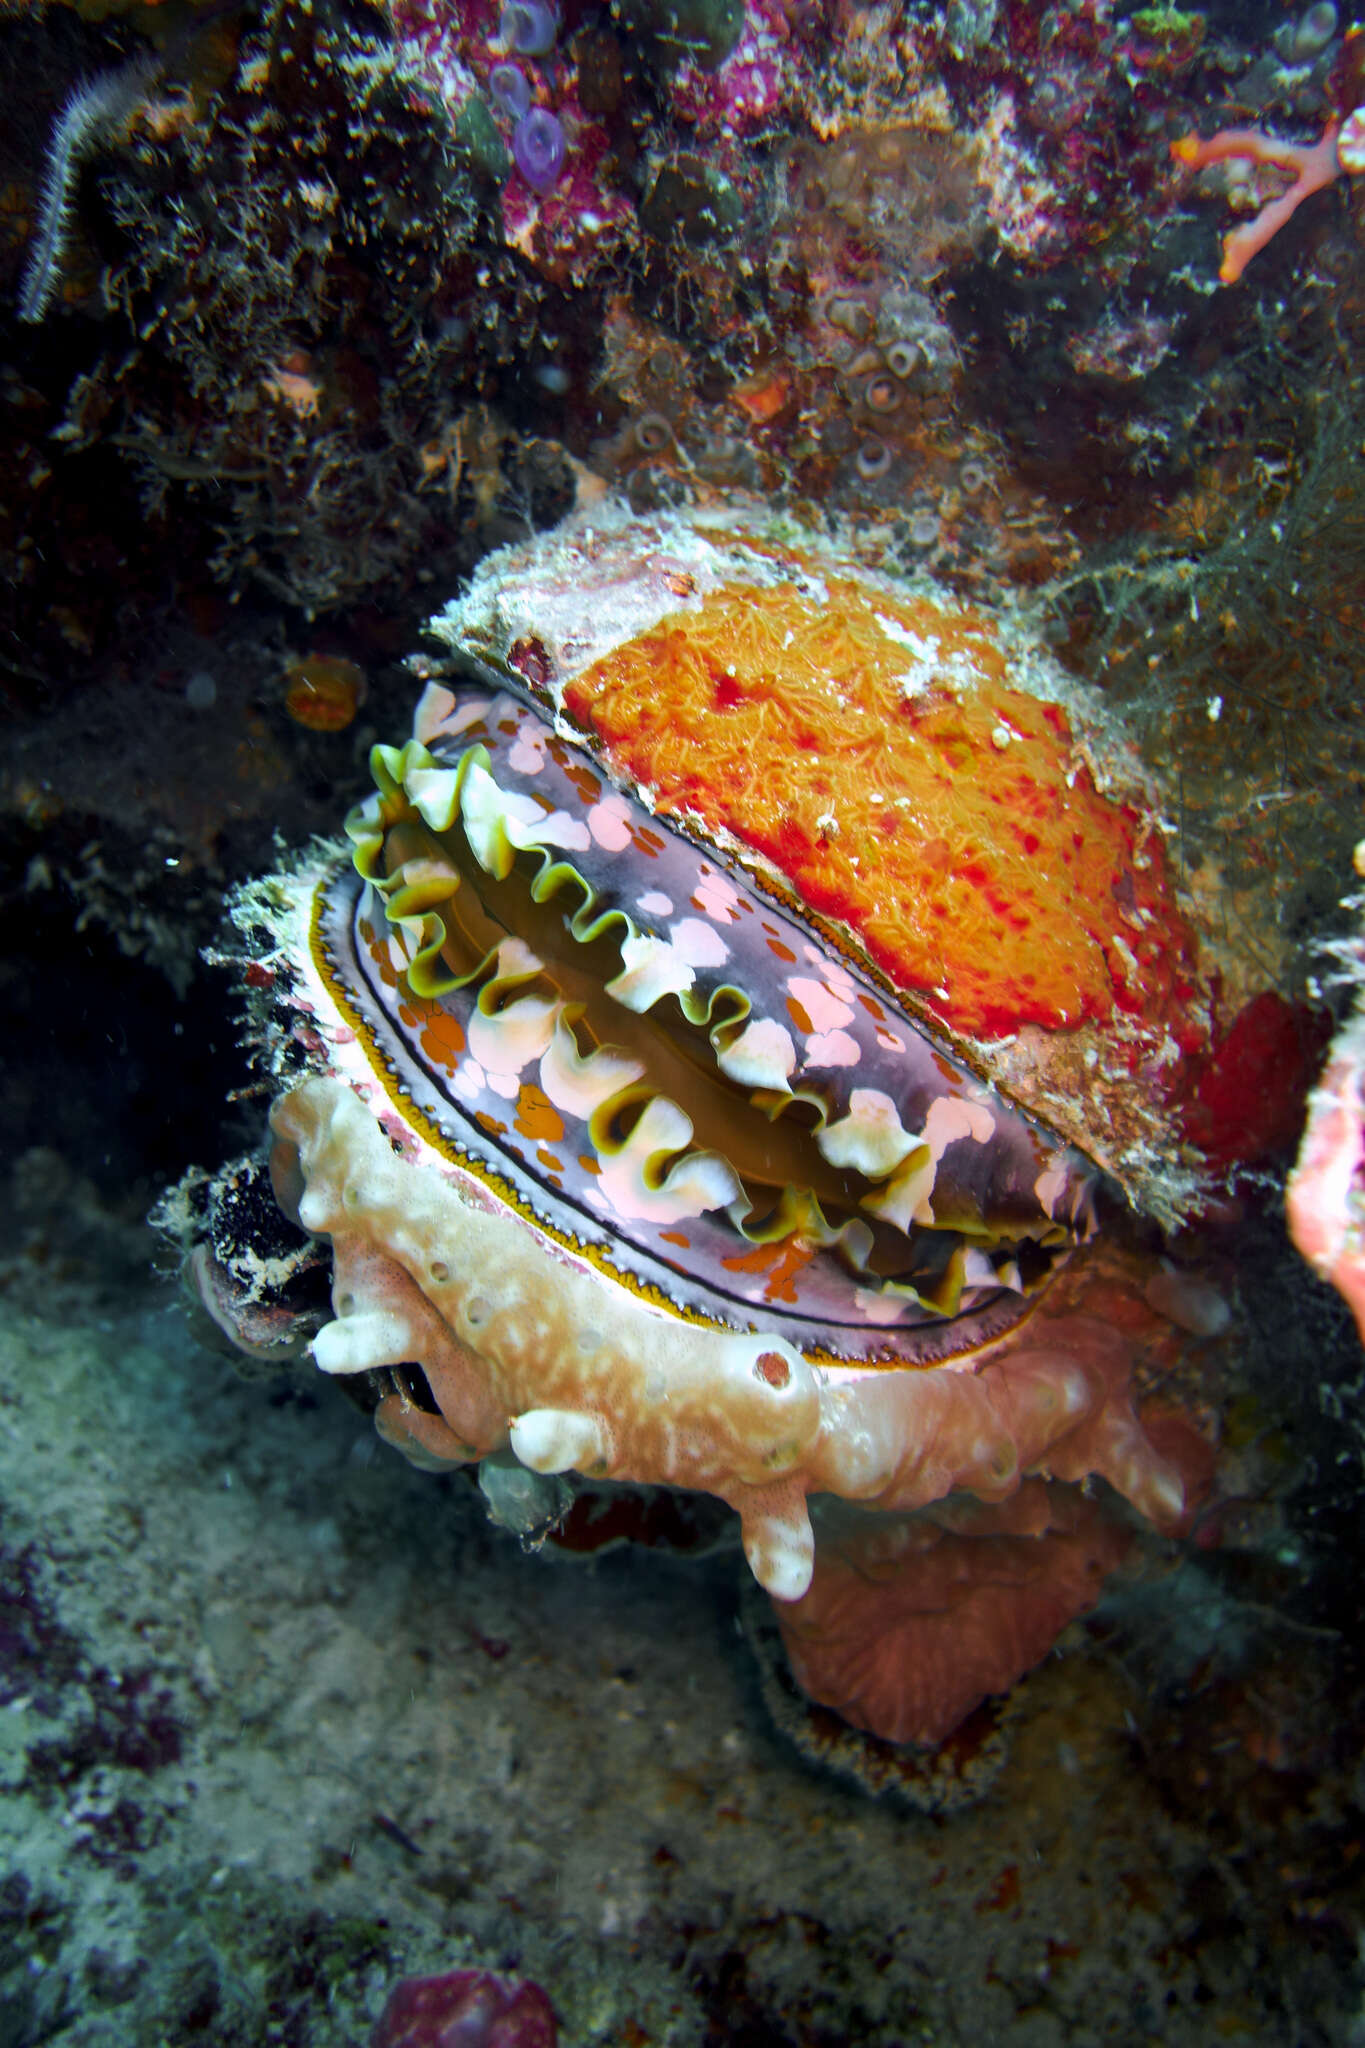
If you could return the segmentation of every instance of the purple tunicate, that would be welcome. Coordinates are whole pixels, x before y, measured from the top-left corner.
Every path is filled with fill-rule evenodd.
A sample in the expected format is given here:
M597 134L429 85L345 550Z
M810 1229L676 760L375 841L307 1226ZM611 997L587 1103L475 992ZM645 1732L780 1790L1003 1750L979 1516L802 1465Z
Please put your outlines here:
M558 118L548 110L539 106L531 108L517 123L512 134L512 148L514 159L525 182L538 193L548 193L557 181L563 166L566 146L563 128Z
M518 54L525 56L544 56L554 47L559 27L558 9L547 0L508 0L502 11L500 23L500 39Z
M501 63L493 68L488 79L489 94L498 110L515 122L522 119L531 106L531 87L519 66L511 63Z

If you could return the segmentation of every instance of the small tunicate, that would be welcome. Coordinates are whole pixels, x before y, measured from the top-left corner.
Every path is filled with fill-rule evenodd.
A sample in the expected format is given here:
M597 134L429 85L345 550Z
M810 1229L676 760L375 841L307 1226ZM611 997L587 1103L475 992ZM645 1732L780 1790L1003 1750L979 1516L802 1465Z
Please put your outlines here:
M479 1467L479 1487L494 1523L527 1540L546 1530L564 1514L573 1497L569 1486L562 1478L535 1473L507 1458L484 1458ZM455 2040L448 2029L442 2038Z
M875 348L863 348L848 366L847 376L854 380L871 377L877 374L882 366L880 353Z
M1315 4L1307 9L1299 20L1293 33L1292 50L1293 61L1299 64L1309 63L1329 45L1337 33L1338 19L1336 8L1330 4Z
M491 183L502 184L511 170L507 149L491 108L482 95L474 94L464 104L455 120L454 137L457 148L480 177Z
M913 513L907 534L911 543L915 548L928 549L937 544L940 536L940 521L937 513L927 508L921 508Z
M671 445L673 440L673 430L669 422L663 415L656 412L642 414L632 425L632 434L636 447L642 453L650 455L659 453Z
M550 363L536 365L532 372L533 380L543 389L555 396L562 396L570 389L572 381L570 372L561 365Z
M921 353L917 346L910 342L901 340L893 343L885 351L886 364L896 378L903 380L911 376L921 362Z
M828 323L856 340L864 340L872 329L872 316L867 304L859 299L832 293L824 303L824 316Z
M535 191L542 194L550 191L558 180L564 164L566 144L563 127L557 117L546 108L532 107L517 123L512 134L512 148L517 167L526 183Z
M682 240L695 248L727 240L742 225L745 204L732 182L702 156L685 151L661 165L642 202L640 219L649 237L664 244Z
M197 670L187 680L184 693L186 703L193 711L204 711L212 708L217 699L217 689L215 677L206 670Z
M713 433L703 428L694 430L688 437L688 448L694 459L710 473L728 470L738 461L743 451L743 445L735 436L724 433Z
M506 0L500 19L500 39L520 56L541 56L549 53L556 41L559 23L557 10L542 0Z
M1264 52L1243 76L1239 85L1239 100L1248 107L1259 108L1267 104L1277 96L1282 72L1272 52Z
M532 101L531 89L528 80L518 65L511 63L503 63L494 67L488 77L488 92L495 106L508 118L515 122L521 120L530 108Z
M958 474L958 484L963 493L969 496L978 495L986 486L988 480L985 465L974 459L969 459L962 464Z
M886 443L876 438L869 438L861 442L854 462L858 473L866 482L883 478L891 468L892 454Z
M653 462L644 462L633 468L626 481L626 496L632 510L638 513L673 510L690 501L692 492L685 478Z
M753 451L738 437L722 432L713 433L705 429L694 429L688 438L688 449L695 466L701 475L714 482L738 484L746 488L759 488L762 478L761 467Z
M870 379L864 388L863 397L868 409L876 413L888 413L897 409L901 402L901 393L895 380L891 377L881 375Z

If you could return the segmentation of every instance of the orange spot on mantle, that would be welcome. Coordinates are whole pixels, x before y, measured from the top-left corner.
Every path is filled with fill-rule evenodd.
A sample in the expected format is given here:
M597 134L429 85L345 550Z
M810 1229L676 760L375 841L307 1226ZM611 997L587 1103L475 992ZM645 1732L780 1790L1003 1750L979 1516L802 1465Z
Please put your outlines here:
M420 1013L424 1019L420 1041L423 1051L431 1063L453 1074L466 1047L465 1033L457 1018L431 999L420 999Z
M797 1300L794 1281L810 1262L813 1253L798 1237L790 1237L771 1244L761 1244L744 1254L722 1258L721 1264L727 1271L766 1275L763 1292L766 1300L793 1303Z
M519 1090L514 1125L516 1130L525 1137L547 1143L556 1143L563 1139L565 1132L564 1120L541 1088L530 1084L523 1084Z

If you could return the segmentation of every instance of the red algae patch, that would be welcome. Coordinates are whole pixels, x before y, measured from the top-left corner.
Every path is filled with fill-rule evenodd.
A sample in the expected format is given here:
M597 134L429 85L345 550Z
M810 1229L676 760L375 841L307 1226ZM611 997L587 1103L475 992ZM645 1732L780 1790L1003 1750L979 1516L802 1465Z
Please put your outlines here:
M1108 1020L1118 1010L1168 1014L1188 996L1195 941L1176 907L1163 851L1134 805L1100 795L1078 751L1066 710L1011 685L1005 652L986 618L829 575L821 603L792 585L723 588L602 657L566 685L565 708L604 744L613 765L650 791L660 814L696 819L771 861L814 913L849 928L889 979L955 1032L1003 1037L1030 1023L1052 1030Z

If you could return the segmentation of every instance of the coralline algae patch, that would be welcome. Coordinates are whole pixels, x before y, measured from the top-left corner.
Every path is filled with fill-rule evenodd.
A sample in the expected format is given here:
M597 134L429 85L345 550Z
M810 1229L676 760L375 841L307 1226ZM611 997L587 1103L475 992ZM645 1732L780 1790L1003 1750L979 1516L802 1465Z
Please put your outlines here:
M1175 902L1163 850L1135 805L1099 794L1063 707L1010 685L1005 651L984 617L827 575L816 598L793 585L721 588L601 657L565 686L564 709L604 744L614 767L648 790L660 814L689 817L768 859L814 913L850 928L882 971L952 1030L976 1038L1005 1037L1032 1023L1050 1031L1109 1021L1117 1010L1170 1021L1181 1039L1180 1012L1192 993L1195 941Z

